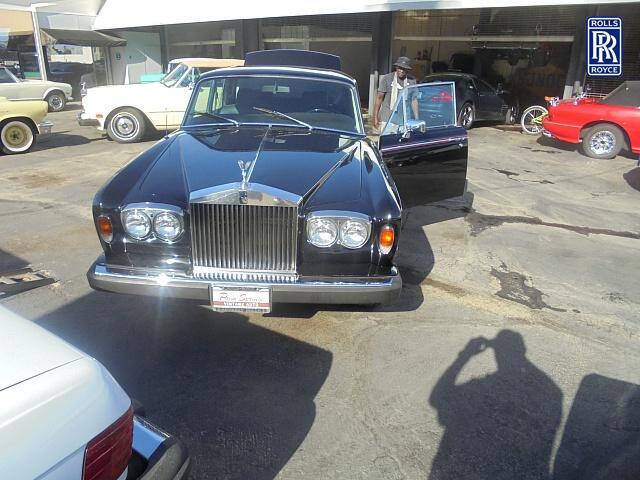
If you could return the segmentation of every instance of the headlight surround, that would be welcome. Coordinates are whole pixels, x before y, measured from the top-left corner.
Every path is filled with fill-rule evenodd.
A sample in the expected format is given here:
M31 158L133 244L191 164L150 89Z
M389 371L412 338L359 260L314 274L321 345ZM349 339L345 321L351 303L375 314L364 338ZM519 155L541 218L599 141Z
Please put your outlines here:
M149 236L152 226L151 220L148 214L144 210L135 208L133 209L123 211L122 216L122 220L123 226L127 234L135 239L140 240Z
M138 204L131 204L124 207L121 214L121 220L125 231L128 235L136 240L150 240L157 239L167 243L171 243L177 241L184 232L184 226L183 213L182 209L172 205L144 203Z
M310 243L321 248L328 248L336 243L350 249L362 248L370 239L371 227L371 221L368 216L355 212L329 211L319 211L310 213L307 220L307 238Z
M183 230L181 217L173 212L164 211L157 214L153 221L153 229L156 235L162 240L171 242L176 240L181 235Z

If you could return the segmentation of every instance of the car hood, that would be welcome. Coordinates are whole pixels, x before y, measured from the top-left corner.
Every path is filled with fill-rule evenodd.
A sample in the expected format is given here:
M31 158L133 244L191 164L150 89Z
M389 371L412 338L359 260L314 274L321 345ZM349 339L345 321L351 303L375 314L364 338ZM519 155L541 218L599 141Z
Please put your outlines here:
M0 325L2 325L2 335L0 335L0 391L41 374L84 357L83 353L34 323L24 319L0 306Z
M241 163L245 166L248 184L262 184L301 196L320 190L325 183L340 181L341 188L333 188L333 200L348 200L359 198L362 186L360 165L353 155L359 144L360 137L324 131L308 131L304 129L260 126L244 126L218 129L179 131L171 137L172 142L149 168L146 173L130 193L127 203L151 200L186 206L191 193L222 185L244 181Z

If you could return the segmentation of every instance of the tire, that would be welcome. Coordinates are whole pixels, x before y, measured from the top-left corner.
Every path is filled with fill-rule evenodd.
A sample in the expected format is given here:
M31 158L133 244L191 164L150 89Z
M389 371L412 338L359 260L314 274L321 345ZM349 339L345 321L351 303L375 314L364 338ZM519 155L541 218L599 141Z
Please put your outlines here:
M32 148L35 143L35 135L29 124L22 120L10 120L0 125L0 146L3 152L9 154L26 153Z
M107 123L107 132L110 138L119 143L133 143L141 141L144 136L146 128L146 119L140 111L132 108L123 108L115 112L109 119Z
M66 103L66 98L63 92L59 91L53 91L46 96L45 100L48 104L48 112L58 112L64 110Z
M582 150L588 157L599 159L613 159L619 154L625 144L625 138L623 133L620 128L614 125L606 123L600 123L590 128L586 131L582 141Z
M534 135L539 135L542 131L542 125L540 125L533 123L533 120L541 115L547 115L548 111L545 107L536 105L529 107L523 111L522 116L520 121L522 130L525 134Z
M462 107L458 116L458 125L468 130L472 128L475 121L475 109L472 104L467 102Z
M515 124L517 120L516 117L516 111L515 107L512 106L507 109L505 116L505 125L511 125Z

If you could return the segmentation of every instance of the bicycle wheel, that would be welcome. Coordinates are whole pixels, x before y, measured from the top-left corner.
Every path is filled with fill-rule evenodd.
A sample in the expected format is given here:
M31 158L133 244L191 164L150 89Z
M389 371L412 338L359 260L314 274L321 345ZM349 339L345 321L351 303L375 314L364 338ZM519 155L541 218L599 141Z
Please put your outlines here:
M549 113L545 107L535 105L527 108L523 113L521 119L521 126L524 133L531 135L536 135L542 132L542 118Z

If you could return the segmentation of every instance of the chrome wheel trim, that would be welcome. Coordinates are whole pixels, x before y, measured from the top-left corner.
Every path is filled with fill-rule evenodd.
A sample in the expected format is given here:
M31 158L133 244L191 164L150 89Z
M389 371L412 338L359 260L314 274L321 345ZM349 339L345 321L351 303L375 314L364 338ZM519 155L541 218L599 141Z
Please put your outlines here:
M33 143L34 137L33 133L26 123L19 121L11 121L5 124L0 132L0 137L2 145L5 149L12 153L18 153L23 152L29 149Z
M603 130L594 134L591 138L589 144L591 150L594 154L599 155L607 155L612 154L616 147L616 138L613 132L607 130Z
M130 139L136 136L139 130L139 124L135 116L127 112L119 112L112 118L111 123L113 133L120 139Z
M460 122L461 126L466 127L472 124L473 120L473 108L469 105L467 105L463 107L463 108L460 115Z
M53 111L57 111L61 110L63 106L63 101L62 97L58 94L53 94L49 96L49 98L48 102Z

